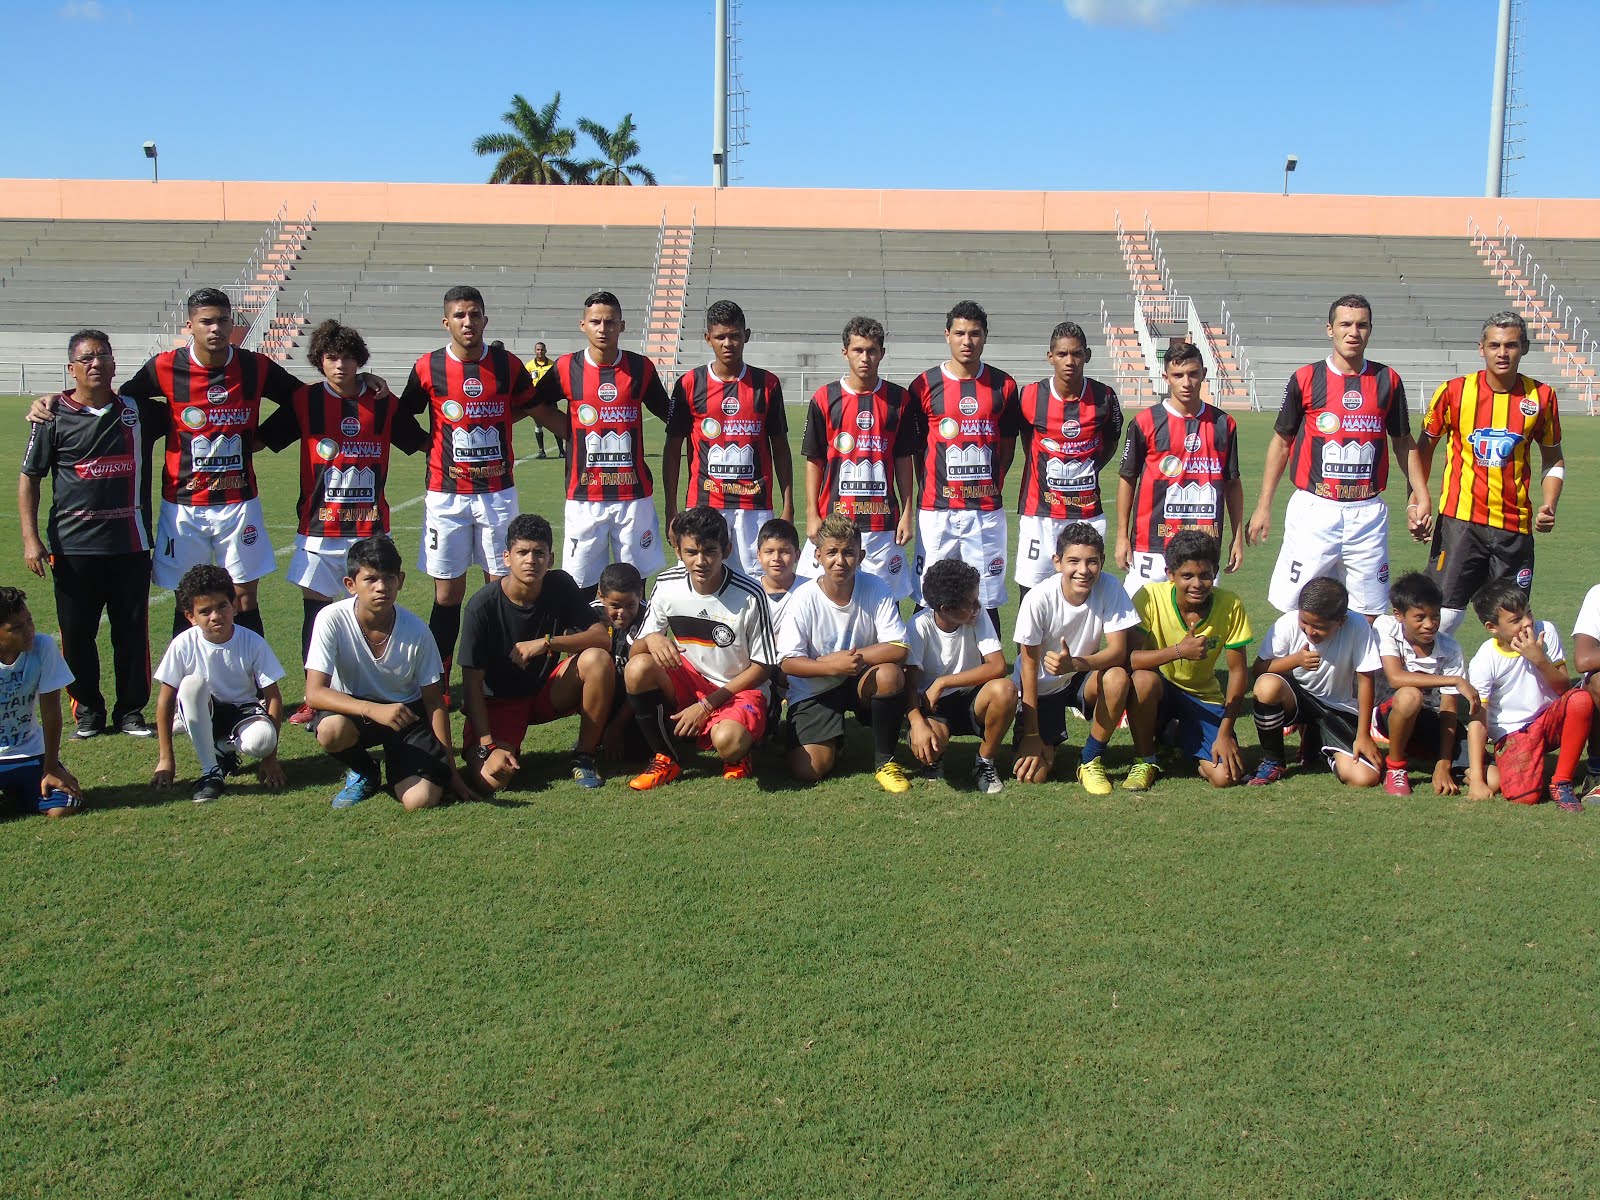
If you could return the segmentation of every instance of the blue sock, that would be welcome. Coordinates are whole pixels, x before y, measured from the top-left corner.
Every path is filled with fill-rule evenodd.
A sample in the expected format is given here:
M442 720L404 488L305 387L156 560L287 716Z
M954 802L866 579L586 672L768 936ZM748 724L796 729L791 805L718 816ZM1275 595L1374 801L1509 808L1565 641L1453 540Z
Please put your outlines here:
M1081 763L1086 764L1101 756L1105 747L1105 743L1091 734L1087 737L1081 752Z

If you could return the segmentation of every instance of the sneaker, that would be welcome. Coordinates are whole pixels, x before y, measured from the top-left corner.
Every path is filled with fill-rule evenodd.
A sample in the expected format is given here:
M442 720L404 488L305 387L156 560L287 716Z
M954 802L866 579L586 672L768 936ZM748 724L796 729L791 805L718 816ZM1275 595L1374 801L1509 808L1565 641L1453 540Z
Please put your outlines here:
M156 731L144 718L141 713L127 713L119 720L117 726L118 732L130 736L141 738L147 738L155 736Z
M1268 757L1261 762L1255 774L1246 781L1249 786L1263 786L1275 783L1286 777L1287 772L1284 764Z
M1003 783L992 760L979 757L976 761L972 776L975 787L978 792L985 795L997 795L1003 791Z
M644 791L667 785L678 779L682 773L681 766L667 755L657 753L645 771L631 780L629 786L634 790Z
M943 759L933 764L919 764L916 773L917 778L930 782L937 782L945 779L945 775Z
M1106 774L1101 758L1097 757L1086 763L1081 763L1077 770L1077 780L1090 795L1102 796L1112 794L1113 786Z
M1159 776L1160 768L1156 763L1141 760L1135 762L1130 768L1123 784L1124 790L1142 792L1150 790Z
M1583 813L1583 803L1577 796L1570 782L1553 782L1549 789L1550 798L1554 801L1558 808L1565 812Z
M731 763L725 763L723 773L723 780L734 781L752 778L754 774L751 760L748 754L745 758Z
M904 793L910 789L911 783L901 766L895 760L890 760L877 769L874 775L876 782L887 792L894 794Z
M76 726L72 736L76 740L87 740L98 736L105 732L106 726L106 720L102 714L86 711L77 715Z
M193 801L198 804L211 802L221 797L225 791L226 777L220 768L205 773L198 780L192 795Z
M303 702L289 717L288 723L301 726L309 725L315 715L315 711L307 704Z
M1384 772L1384 791L1388 794L1394 796L1408 796L1412 794L1412 789L1409 782L1408 769L1403 767L1387 767Z
M1600 803L1600 775L1591 775L1588 782L1591 785L1583 800L1589 803Z
M344 785L331 801L331 808L340 810L350 808L375 795L379 789L377 781L351 768L347 773Z
M540 450L537 455L537 459L541 460L545 460L548 458L546 451Z
M244 773L244 768L240 754L234 750L224 750L219 748L217 756L218 768L225 776L230 776Z
M572 778L581 788L596 789L603 787L604 781L597 769L592 754L575 754L572 761Z

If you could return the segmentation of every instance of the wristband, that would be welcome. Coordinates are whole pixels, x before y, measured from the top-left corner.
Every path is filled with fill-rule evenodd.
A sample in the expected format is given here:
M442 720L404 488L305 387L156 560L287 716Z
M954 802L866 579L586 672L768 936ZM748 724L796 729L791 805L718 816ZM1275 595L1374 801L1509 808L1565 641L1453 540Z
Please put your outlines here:
M1565 475L1565 471L1564 464L1559 464L1548 469L1544 474L1544 478L1564 481Z

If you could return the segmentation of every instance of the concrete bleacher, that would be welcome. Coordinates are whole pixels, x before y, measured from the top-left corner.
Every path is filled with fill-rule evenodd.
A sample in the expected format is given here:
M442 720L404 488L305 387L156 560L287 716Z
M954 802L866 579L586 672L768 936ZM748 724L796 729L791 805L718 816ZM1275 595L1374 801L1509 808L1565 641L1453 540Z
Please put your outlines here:
M1558 239L1536 239L1524 239L1524 243L1534 259L1543 269L1562 298L1569 303L1592 335L1600 335L1600 240Z

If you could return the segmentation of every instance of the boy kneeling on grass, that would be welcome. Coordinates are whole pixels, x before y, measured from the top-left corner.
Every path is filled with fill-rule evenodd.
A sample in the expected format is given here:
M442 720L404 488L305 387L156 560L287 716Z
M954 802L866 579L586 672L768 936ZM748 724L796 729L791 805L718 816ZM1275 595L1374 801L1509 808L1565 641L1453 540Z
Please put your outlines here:
M1580 674L1582 683L1596 709L1600 711L1600 584L1589 589L1581 606L1573 630L1574 650L1572 664ZM1591 803L1600 801L1600 728L1591 729L1587 768L1587 795L1583 798Z
M1377 677L1378 699L1373 725L1389 742L1384 771L1384 790L1393 796L1410 796L1409 755L1427 755L1435 761L1431 784L1436 795L1456 795L1460 790L1452 771L1460 743L1462 723L1477 706L1477 692L1466 677L1466 668L1459 642L1441 630L1442 594L1438 584L1424 573L1412 572L1398 578L1389 590L1392 615L1380 616L1372 625L1384 671Z
M790 594L797 584L796 565L799 555L799 533L791 522L779 516L765 522L759 529L757 541L757 558L761 568L759 582L767 598L775 628Z
M1348 591L1340 580L1322 576L1307 583L1301 591L1297 608L1280 616L1271 628L1254 663L1254 719L1264 757L1250 783L1260 787L1285 778L1284 727L1291 720L1299 721L1305 731L1320 730L1319 742L1338 780L1350 787L1372 787L1380 781L1382 758L1370 733L1375 692L1374 675L1383 668L1371 627L1364 618L1349 619Z
M654 754L646 770L629 782L632 789L644 791L672 783L682 774L676 742L684 739L715 750L724 764L723 779L736 781L752 775L749 753L764 731L770 704L767 680L778 659L768 603L761 587L727 562L732 546L724 514L704 505L679 512L670 526L679 564L659 574L641 630L625 671L625 683L640 731Z
M602 740L605 757L612 760L634 762L650 757L639 730L625 684L625 672L634 644L640 638L647 610L644 579L631 563L617 562L604 567L597 588L597 597L590 606L596 620L603 622L608 629L614 670L613 702Z
M893 595L880 577L859 573L863 550L861 532L852 518L835 513L817 525L814 546L822 573L792 594L782 617L777 649L788 682L787 761L794 778L813 783L831 774L844 743L847 712L873 731L875 780L887 793L906 793L911 782L894 758L907 705L903 665L907 655L907 632Z
M59 760L62 721L59 692L74 679L54 638L36 632L23 590L0 586L0 793L11 813L41 813L55 819L82 811L82 792L77 780Z
M1595 704L1586 688L1570 686L1559 635L1552 623L1534 620L1527 594L1510 579L1490 583L1472 598L1473 609L1492 637L1479 647L1468 667L1468 678L1483 700L1468 726L1469 790L1472 799L1487 799L1498 793L1512 803L1535 804L1542 798L1545 754L1554 746L1560 751L1547 793L1562 811L1582 813L1582 804L1572 784L1591 728ZM1487 742L1494 739L1495 761L1488 763Z
M1220 567L1221 544L1218 538L1193 529L1179 531L1167 542L1164 552L1168 581L1147 583L1133 600L1141 621L1131 656L1134 695L1129 721L1138 761L1124 786L1135 791L1142 778L1155 779L1157 731L1175 730L1171 741L1185 757L1195 759L1199 774L1214 787L1229 787L1241 781L1245 773L1234 729L1250 683L1245 650L1253 635L1243 604L1234 592L1214 587ZM1215 664L1225 655L1229 686L1224 697ZM1144 776L1137 780L1134 772L1143 766Z
M346 810L379 792L380 768L368 750L375 746L383 748L391 791L408 811L439 805L447 790L462 801L473 797L454 765L449 715L442 702L442 666L437 644L426 623L396 602L404 581L401 556L387 535L357 541L348 552L345 586L352 596L323 608L316 617L306 668L306 697L316 713L309 727L324 750L348 768L344 785L331 805Z
M269 645L258 633L235 623L235 584L226 569L208 564L191 567L180 580L174 597L179 611L190 621L189 628L172 640L153 676L161 685L155 712L159 752L151 786L163 790L173 784L175 772L173 736L176 712L194 745L201 772L191 798L197 803L213 802L224 793L227 776L240 770L242 756L260 760L256 773L271 791L284 787L285 776L276 754L282 717L282 699L277 683L284 672Z
M1129 632L1139 621L1125 589L1114 577L1103 574L1104 540L1093 524L1072 521L1059 532L1053 558L1059 577L1030 589L1019 607L1014 634L1019 650L1014 676L1020 695L1013 774L1020 782L1041 783L1048 779L1058 747L1068 741L1067 714L1069 707L1091 722L1076 777L1090 795L1109 795L1113 790L1102 763L1103 750L1123 716L1132 691L1128 668ZM1148 788L1154 768L1136 762L1124 786L1134 791Z
M972 778L979 793L994 795L1004 790L994 758L1014 719L1018 704L1017 687L1007 675L1005 659L997 632L979 600L978 570L959 559L944 559L930 565L922 581L925 608L915 613L908 624L908 649L905 671L909 708L909 743L914 757L925 766L924 777L943 778L943 756L953 735L981 738Z

